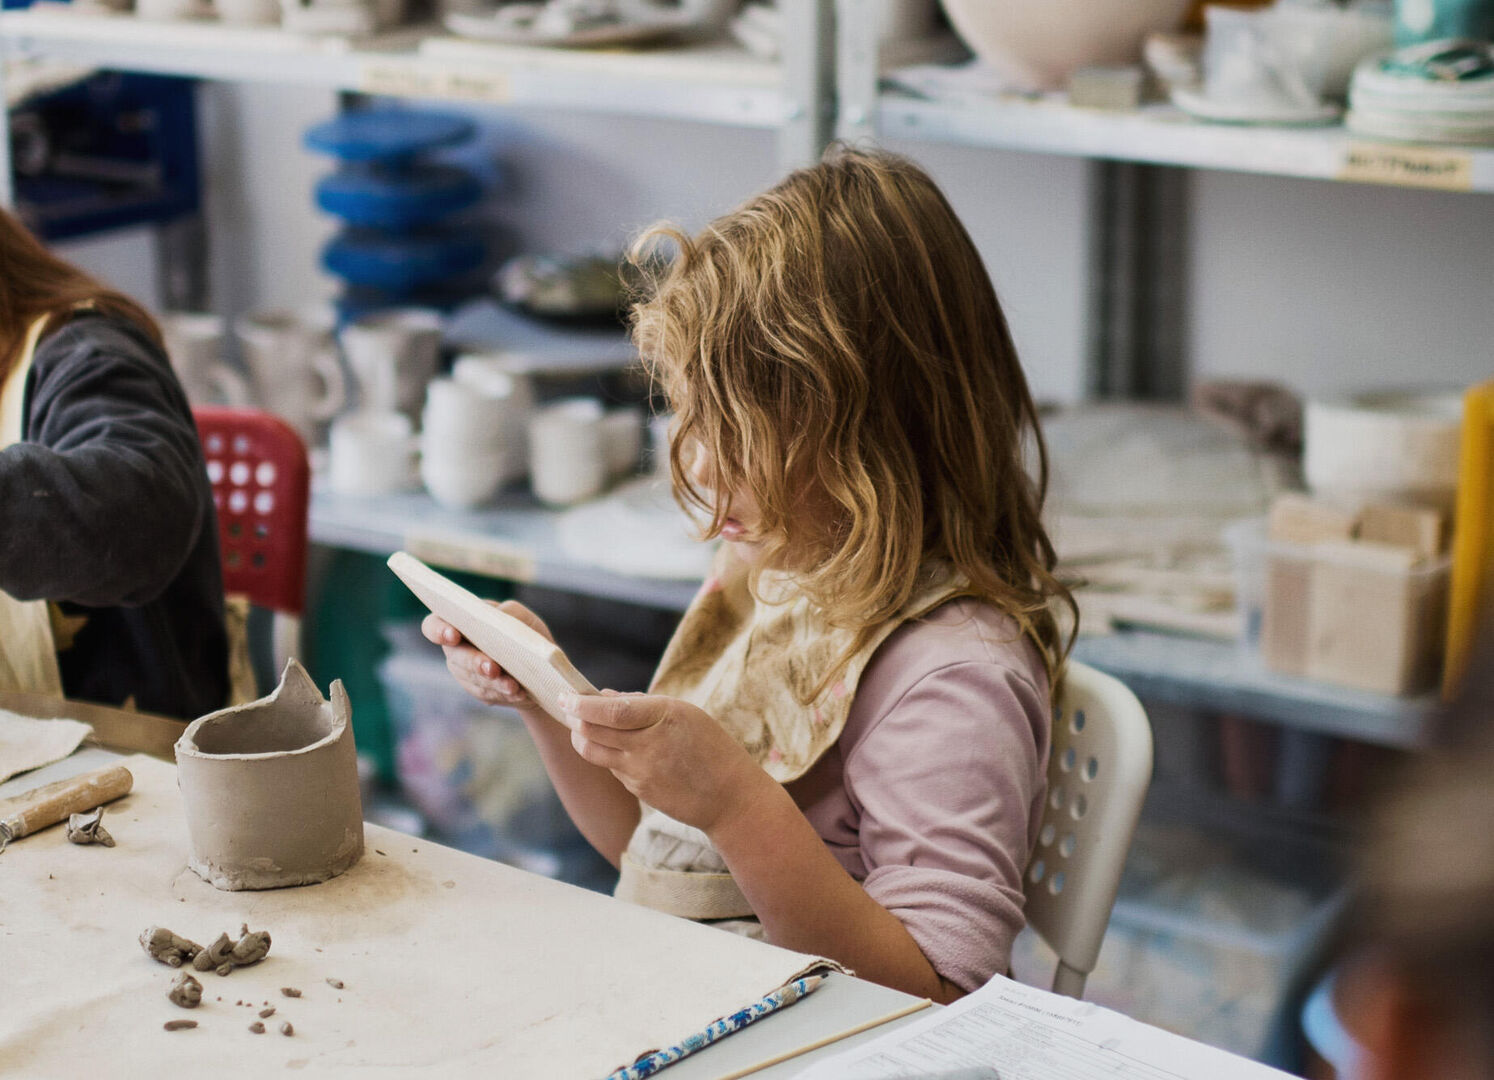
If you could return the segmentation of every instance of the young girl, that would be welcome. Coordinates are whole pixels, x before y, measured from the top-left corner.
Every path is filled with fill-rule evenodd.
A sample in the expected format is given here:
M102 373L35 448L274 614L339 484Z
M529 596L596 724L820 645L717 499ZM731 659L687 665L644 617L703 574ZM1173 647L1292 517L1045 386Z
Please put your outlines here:
M647 694L569 697L565 727L538 711L509 676L434 616L424 626L460 683L481 700L519 707L569 812L592 844L622 870L617 895L688 917L721 921L786 947L827 956L877 982L947 1002L1004 971L1022 918L1022 874L1038 830L1049 744L1050 691L1066 652L1052 607L1071 600L1052 572L1054 554L1039 519L1047 470L1034 407L997 299L970 238L933 182L912 162L886 154L840 151L713 223L695 238L656 227L643 240L669 239L680 251L633 314L636 344L677 414L670 459L677 493L711 516L705 535L725 540L714 571L683 618ZM547 633L533 613L510 601L503 609ZM1023 447L1036 452L1038 480L1023 470Z
M113 704L132 703L145 710L189 719L224 705L228 687L222 584L212 496L189 407L162 349L158 330L141 307L50 254L13 217L0 209L0 688Z

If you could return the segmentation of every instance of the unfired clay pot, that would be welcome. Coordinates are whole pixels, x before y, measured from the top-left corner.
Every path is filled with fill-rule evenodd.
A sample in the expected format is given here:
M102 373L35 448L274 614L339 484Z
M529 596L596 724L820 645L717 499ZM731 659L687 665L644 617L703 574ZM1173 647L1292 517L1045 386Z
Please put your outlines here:
M324 882L357 863L364 850L363 824L349 699L340 680L331 685L331 702L324 699L304 667L291 659L276 690L269 697L207 715L189 725L174 748L189 831L191 869L214 886L224 890L264 889Z

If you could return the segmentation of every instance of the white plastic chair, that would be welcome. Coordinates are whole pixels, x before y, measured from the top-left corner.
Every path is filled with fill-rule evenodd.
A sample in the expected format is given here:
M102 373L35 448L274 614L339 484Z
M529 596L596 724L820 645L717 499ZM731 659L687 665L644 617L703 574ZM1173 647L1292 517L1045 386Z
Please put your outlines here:
M1083 664L1070 661L1055 705L1048 787L1039 841L1025 874L1025 908L1027 923L1058 956L1052 991L1079 999L1097 960L1134 831L1151 778L1153 755L1152 733L1146 714L1136 696L1120 681Z

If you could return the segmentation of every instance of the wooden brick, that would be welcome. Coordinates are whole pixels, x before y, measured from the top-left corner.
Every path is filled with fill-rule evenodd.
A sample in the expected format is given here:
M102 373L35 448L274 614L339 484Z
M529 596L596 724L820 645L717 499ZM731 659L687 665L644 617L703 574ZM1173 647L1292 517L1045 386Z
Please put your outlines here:
M1268 537L1272 542L1302 544L1315 544L1327 541L1353 539L1357 521L1355 513L1299 494L1287 494L1278 497L1272 505L1268 525Z
M1434 558L1444 552L1446 544L1446 516L1439 510L1431 508L1385 503L1367 505L1360 514L1358 535L1360 539L1394 545L1414 551L1420 559Z

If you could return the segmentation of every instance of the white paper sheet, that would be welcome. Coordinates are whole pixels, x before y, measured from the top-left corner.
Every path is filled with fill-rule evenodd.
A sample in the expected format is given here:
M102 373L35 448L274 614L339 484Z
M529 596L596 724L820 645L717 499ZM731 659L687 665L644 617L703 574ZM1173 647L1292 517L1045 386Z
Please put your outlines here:
M1285 1073L1128 1018L1095 1005L1042 991L1000 977L951 1006L803 1071L795 1080L899 1080L963 1072L959 1075L999 1077L1003 1080L1088 1080L1099 1077L1132 1080L1287 1080Z

